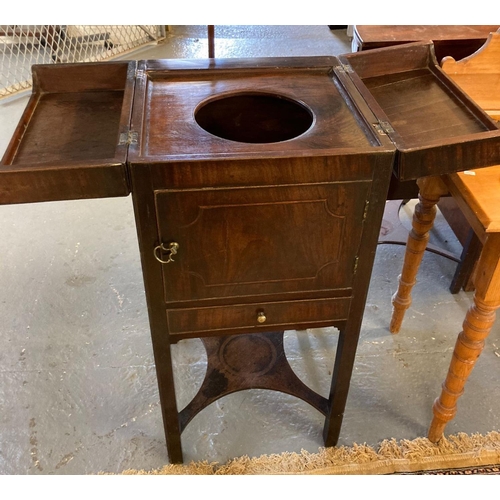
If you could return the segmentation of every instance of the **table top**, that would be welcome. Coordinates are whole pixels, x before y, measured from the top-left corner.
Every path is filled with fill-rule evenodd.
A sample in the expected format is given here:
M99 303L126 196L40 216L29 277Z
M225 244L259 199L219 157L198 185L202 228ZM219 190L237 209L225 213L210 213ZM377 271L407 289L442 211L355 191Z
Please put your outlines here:
M129 158L132 162L216 159L268 158L280 156L335 155L346 149L359 153L370 153L380 150L379 135L366 125L353 102L354 97L341 93L338 78L332 71L339 63L337 58L320 56L301 58L262 58L167 61L163 60L144 61L137 84L132 121L134 129L139 131L140 141L129 150Z
M374 42L400 43L426 40L439 41L462 40L477 40L486 39L490 33L498 30L500 26L488 25L381 25L354 25L354 34L359 39L361 43L376 43Z

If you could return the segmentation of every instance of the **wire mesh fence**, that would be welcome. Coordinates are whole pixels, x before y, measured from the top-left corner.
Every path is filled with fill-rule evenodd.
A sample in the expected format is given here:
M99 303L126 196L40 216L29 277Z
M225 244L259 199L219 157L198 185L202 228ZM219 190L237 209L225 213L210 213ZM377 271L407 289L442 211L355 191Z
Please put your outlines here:
M8 96L31 87L31 65L36 64L41 64L67 62L84 62L97 61L109 59L165 37L165 26L145 25L22 25L0 25L0 98Z

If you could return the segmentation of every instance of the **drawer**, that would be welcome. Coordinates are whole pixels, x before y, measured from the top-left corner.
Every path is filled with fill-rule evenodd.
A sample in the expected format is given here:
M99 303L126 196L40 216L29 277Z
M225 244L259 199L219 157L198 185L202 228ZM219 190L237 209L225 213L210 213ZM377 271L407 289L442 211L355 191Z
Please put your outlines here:
M311 327L330 326L347 319L351 297L334 298L264 303L243 304L226 306L174 309L167 310L167 318L170 335L195 336L217 334L227 330L236 333L249 333L257 331L264 331Z

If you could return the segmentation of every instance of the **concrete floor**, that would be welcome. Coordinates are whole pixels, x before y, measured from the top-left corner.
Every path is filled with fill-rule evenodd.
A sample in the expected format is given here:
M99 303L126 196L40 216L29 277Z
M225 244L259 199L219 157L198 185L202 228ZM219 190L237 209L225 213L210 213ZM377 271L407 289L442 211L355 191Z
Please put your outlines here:
M131 197L8 206L0 206L0 284L0 474L87 474L162 467L167 460ZM414 292L414 301L399 336L388 332L391 306L405 247L380 244L377 254L339 446L363 442L374 446L384 438L411 439L425 435L431 418L431 407L446 374L453 346L471 298L471 293L450 294L448 289L456 263L427 251ZM321 445L322 415L302 401L270 391L254 390L229 395L198 414L182 435L185 460L225 461L236 456L306 450L314 453ZM351 51L345 31L330 31L327 26L217 26L216 31L216 57L334 55ZM448 425L446 432L486 433L500 428L500 325L495 326L461 399L457 418ZM311 387L326 396L338 338L333 328L286 333L286 352L295 371ZM205 26L175 26L164 43L137 52L128 58L199 58L208 55ZM186 404L197 390L204 374L205 358L201 342L193 339L174 346L175 373L180 407ZM22 97L0 101L0 150L2 154L29 98ZM440 215L431 239L459 254L460 246ZM407 210L400 213L404 224L408 225Z

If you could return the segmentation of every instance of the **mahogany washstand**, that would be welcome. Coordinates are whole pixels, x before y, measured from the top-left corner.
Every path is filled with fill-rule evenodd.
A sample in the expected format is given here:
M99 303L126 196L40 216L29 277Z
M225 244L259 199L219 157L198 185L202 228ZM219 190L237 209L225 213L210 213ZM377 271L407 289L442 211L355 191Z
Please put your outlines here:
M132 192L169 460L182 463L181 432L198 412L220 397L242 389L261 388L281 391L301 398L325 415L324 440L327 446L335 445L339 436L381 222L392 171L402 180L500 163L500 131L437 67L430 42L337 57L144 61L35 66L33 94L0 165L0 203L13 203L126 195ZM340 331L330 393L321 396L305 385L290 368L283 349L283 330L334 326ZM209 362L205 379L195 398L180 412L176 404L170 345L187 338L202 338Z

